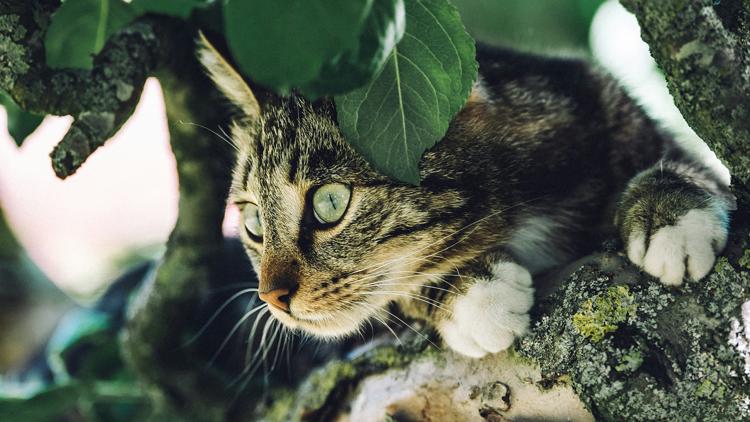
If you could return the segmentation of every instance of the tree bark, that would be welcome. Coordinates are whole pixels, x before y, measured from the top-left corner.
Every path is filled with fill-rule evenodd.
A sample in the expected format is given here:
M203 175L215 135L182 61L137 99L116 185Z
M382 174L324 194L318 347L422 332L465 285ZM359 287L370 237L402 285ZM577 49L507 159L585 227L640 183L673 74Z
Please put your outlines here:
M45 63L44 37L51 15L60 4L59 0L4 0L0 5L0 87L7 91L22 108L39 114L74 115L75 122L51 154L52 166L59 178L64 178L76 171L92 153L118 130L134 110L147 77L158 76L165 93L172 149L176 157L180 188L179 217L158 270L134 305L123 343L125 357L142 379L159 411L169 412L177 409L201 420L219 420L228 406L216 374L201 370L205 365L205 356L201 362L194 347L184 347L185 341L194 330L194 310L204 299L211 281L216 279L223 240L221 229L231 166L230 149L218 139L198 129L203 126L212 130L226 124L226 113L213 105L221 102L195 58L195 28L180 20L154 16L141 18L108 39L90 71L48 68Z
M690 125L728 167L736 183L745 186L750 180L750 121L747 117L750 113L750 2L746 0L662 0L658 1L638 0L621 0L622 4L636 16L642 29L642 39L649 44L652 55L665 74L670 92L682 114Z

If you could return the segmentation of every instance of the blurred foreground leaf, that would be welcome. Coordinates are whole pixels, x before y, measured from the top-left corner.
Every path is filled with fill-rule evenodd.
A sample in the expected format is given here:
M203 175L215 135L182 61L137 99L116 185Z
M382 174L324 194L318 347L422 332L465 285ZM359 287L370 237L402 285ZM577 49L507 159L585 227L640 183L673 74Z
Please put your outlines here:
M80 308L67 313L61 320L46 347L46 358L52 377L32 376L20 381L0 380L0 421L51 421L74 415L82 415L84 420L129 421L141 420L151 409L151 404L134 376L126 366L121 358L118 339L119 328L113 325L111 315L96 309Z
M42 422L58 420L77 406L78 398L83 392L83 386L80 384L68 384L60 386L53 386L38 393L30 397L11 397L3 396L3 392L0 388L0 420L5 421Z
M47 349L49 364L57 379L64 380L71 378L87 380L110 378L115 370L123 365L119 353L119 346L110 323L110 317L106 314L93 309L77 309L70 312L63 317L49 342Z

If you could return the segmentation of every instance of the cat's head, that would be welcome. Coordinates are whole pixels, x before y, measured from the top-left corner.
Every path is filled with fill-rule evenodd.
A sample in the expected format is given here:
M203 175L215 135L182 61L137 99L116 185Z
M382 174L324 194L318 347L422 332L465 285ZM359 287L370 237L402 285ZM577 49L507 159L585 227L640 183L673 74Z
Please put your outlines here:
M454 240L459 223L450 217L464 205L464 197L452 189L434 190L395 183L377 172L346 142L336 124L334 107L327 101L312 103L294 95L260 105L249 87L239 75L209 44L200 52L201 60L218 87L241 111L232 128L232 137L238 153L229 199L241 209L241 238L259 278L259 292L276 318L289 327L296 327L319 336L336 337L351 333L369 318L383 311L388 303L414 295L429 276L449 271L456 263L442 251Z

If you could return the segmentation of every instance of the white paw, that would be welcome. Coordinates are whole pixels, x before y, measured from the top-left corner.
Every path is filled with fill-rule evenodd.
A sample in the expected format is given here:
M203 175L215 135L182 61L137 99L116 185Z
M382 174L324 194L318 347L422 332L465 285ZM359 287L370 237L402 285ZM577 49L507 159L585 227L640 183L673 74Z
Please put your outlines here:
M515 338L522 335L527 331L529 324L528 312L533 303L533 291L530 273L524 268L514 263L502 262L494 266L492 280L478 279L465 295L458 297L453 304L452 317L441 322L438 326L438 330L447 345L457 352L470 357L478 358L490 353L496 353L511 346Z
M627 249L629 259L648 273L660 279L663 284L676 286L681 284L687 275L693 280L699 280L706 276L712 268L717 254L723 250L727 240L726 216L724 210L708 208L691 210L677 221L675 225L663 227L653 234L647 246L644 233L640 232L631 234Z

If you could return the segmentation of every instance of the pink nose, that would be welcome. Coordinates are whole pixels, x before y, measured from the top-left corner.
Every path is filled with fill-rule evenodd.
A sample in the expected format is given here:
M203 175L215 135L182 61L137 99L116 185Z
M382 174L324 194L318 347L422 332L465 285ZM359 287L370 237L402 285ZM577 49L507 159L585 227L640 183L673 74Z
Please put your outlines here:
M273 306L283 311L288 312L289 310L290 293L289 289L283 288L279 288L263 293L259 293L260 299L272 306Z

